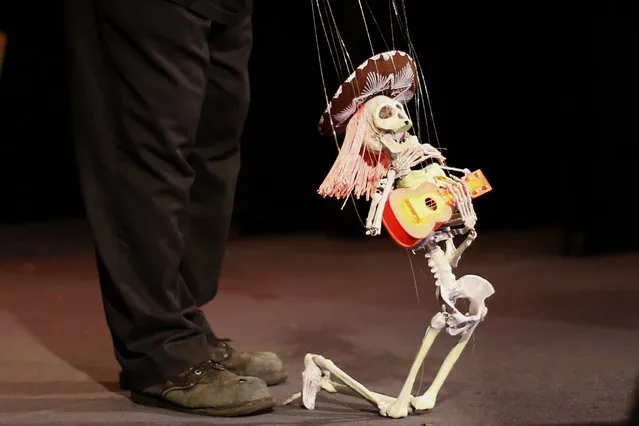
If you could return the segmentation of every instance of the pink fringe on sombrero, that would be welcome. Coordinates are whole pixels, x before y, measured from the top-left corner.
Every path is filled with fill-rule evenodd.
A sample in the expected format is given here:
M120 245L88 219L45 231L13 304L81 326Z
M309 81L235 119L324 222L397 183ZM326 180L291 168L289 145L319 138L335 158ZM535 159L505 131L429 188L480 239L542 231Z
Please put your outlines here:
M334 197L338 199L343 199L353 195L357 198L365 196L367 201L374 194L377 184L386 174L391 164L390 160L384 153L373 153L367 150L363 142L366 135L367 121L365 115L365 107L361 106L352 117L347 125L344 139L337 158L325 179L319 188L318 193L324 197Z

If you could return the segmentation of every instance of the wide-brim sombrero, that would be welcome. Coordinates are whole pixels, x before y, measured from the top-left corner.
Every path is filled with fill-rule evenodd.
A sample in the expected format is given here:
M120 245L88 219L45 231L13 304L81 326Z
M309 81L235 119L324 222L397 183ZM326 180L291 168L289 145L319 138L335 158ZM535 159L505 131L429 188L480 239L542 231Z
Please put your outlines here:
M384 95L399 101L404 102L411 100L418 88L418 76L415 61L404 51L392 50L372 56L360 65L356 69L340 86L325 110L320 119L318 130L322 135L333 135L333 128L337 134L343 133L350 119L360 106L373 97L379 95Z

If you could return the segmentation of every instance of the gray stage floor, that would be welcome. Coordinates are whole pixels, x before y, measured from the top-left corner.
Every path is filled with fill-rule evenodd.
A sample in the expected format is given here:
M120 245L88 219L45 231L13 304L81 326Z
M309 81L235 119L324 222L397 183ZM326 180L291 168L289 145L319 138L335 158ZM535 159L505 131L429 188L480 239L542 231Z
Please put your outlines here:
M577 424L618 421L625 417L639 365L639 253L577 259L560 258L557 235L552 232L485 232L465 256L457 274L476 273L490 279L497 291L488 301L489 314L443 388L435 410L400 420L381 419L367 404L348 397L322 396L313 412L296 405L278 406L271 414L230 420L195 417L133 405L116 386L117 372L103 315L86 227L76 222L0 229L0 423L10 425L40 424L55 425L143 424L290 425L380 425L495 426ZM281 402L300 389L303 356L308 352L324 354L373 390L397 394L435 307L433 280L422 273L423 265L414 263L417 279L415 285L407 254L387 240L336 241L320 236L288 236L234 240L231 245L218 298L204 309L218 333L234 338L237 348L274 350L281 354L292 374L288 382L271 390ZM424 390L455 339L442 335L426 362L420 389Z

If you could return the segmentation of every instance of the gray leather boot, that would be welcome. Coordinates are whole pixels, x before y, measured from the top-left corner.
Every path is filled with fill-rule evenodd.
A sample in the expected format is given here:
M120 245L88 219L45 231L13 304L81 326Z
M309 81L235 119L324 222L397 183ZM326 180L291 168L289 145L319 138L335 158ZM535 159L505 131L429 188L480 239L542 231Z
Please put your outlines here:
M279 384L285 381L288 377L288 373L284 368L281 360L275 353L269 352L246 352L238 351L231 347L228 343L231 339L218 339L217 344L212 349L212 359L222 365L228 370L238 375L243 376L257 377L263 380L270 386Z
M238 416L259 413L273 408L276 404L275 399L270 396L265 382L259 378L239 376L229 371L215 361L210 360L201 365L190 369L164 384L141 389L136 389L131 385L131 401L143 405L165 408L183 412L213 416Z

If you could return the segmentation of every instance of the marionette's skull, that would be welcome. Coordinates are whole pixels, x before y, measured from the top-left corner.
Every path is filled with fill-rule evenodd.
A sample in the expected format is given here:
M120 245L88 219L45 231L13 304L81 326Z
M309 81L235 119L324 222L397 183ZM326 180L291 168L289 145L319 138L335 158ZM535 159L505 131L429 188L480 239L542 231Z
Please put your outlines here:
M386 96L381 95L374 98L370 101L374 107L372 110L373 125L381 132L394 134L406 132L412 127L412 122L408 117L403 105L399 102L392 99Z
M406 132L412 127L412 122L408 117L403 105L401 103L383 95L379 95L366 102L366 108L369 116L370 130L370 136L366 142L367 147L374 151L386 150L392 154L397 154L409 148L414 138Z

